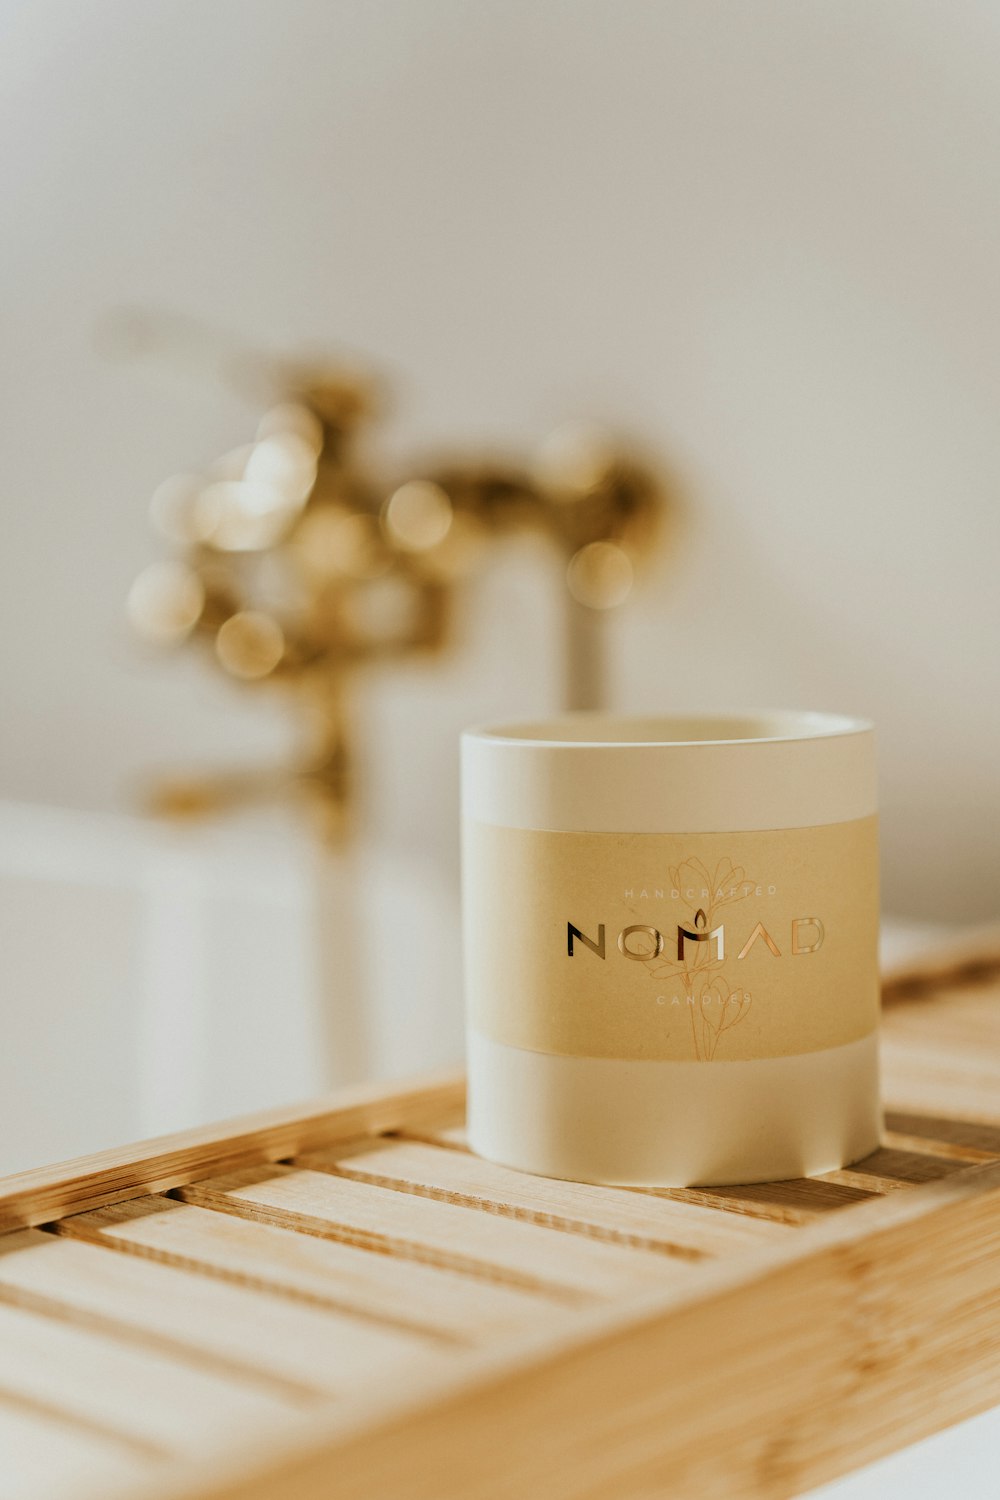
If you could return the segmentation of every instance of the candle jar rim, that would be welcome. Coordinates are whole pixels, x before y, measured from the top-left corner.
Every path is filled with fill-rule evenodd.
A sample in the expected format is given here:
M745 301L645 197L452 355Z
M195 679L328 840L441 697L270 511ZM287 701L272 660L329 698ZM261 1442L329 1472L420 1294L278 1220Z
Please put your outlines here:
M582 749L607 748L656 748L796 742L869 733L874 729L871 720L838 713L791 710L769 710L726 714L707 713L648 715L621 715L604 712L569 712L542 719L475 726L466 730L464 737L512 745Z

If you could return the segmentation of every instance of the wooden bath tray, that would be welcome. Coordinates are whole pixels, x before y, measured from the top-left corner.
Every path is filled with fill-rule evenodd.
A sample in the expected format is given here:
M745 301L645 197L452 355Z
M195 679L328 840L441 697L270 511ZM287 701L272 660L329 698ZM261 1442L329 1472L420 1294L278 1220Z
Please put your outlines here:
M2 1500L115 1500L457 1500L773 1496L796 1494L1000 1401L1000 987L980 962L971 988L943 969L894 988L884 1043L887 1133L882 1150L847 1172L753 1188L648 1193L550 1182L487 1166L463 1150L460 1082L368 1093L317 1111L276 1113L10 1178L0 1188L0 1485Z

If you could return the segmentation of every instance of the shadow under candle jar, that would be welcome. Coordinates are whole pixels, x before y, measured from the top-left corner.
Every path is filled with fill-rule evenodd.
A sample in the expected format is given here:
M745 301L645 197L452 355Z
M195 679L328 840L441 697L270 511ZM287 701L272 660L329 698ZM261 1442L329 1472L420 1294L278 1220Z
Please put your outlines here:
M880 1135L878 1075L878 879L874 736L871 723L834 715L780 712L738 717L624 718L591 714L467 731L462 740L463 883L470 1143L485 1158L543 1175L622 1185L674 1186L745 1183L808 1175L839 1168L874 1151Z

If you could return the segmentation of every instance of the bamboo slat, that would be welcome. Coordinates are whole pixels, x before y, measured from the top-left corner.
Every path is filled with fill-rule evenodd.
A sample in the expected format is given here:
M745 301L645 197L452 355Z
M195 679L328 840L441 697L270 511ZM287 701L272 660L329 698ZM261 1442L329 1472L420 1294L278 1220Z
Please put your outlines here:
M318 1108L284 1111L12 1178L0 1185L0 1500L442 1500L498 1500L537 1492L554 1500L779 1499L813 1486L1000 1400L1000 985L989 985L993 961L982 946L895 984L885 1021L886 1130L882 1147L865 1161L818 1178L737 1188L635 1191L538 1179L478 1160L464 1146L461 1081L364 1092Z

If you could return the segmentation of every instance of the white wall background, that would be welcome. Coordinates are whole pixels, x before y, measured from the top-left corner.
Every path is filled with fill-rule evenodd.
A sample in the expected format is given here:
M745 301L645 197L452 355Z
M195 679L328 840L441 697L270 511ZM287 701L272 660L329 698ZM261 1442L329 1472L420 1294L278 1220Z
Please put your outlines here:
M1000 436L1000 8L987 2L625 0L5 0L0 3L0 321L3 653L0 793L94 809L125 804L140 770L266 755L284 740L283 718L269 697L224 688L196 661L148 662L126 637L120 605L133 573L156 552L144 505L161 476L203 463L249 435L257 414L209 381L99 355L92 330L110 307L140 303L203 317L267 348L356 348L404 379L389 438L396 450L486 439L523 446L570 414L602 415L641 434L678 464L693 497L684 554L653 574L615 632L615 697L620 706L822 705L874 715L881 726L887 900L901 912L970 918L995 914L1000 860L997 826ZM470 717L541 708L555 696L559 666L541 577L511 564L482 586L463 651L448 666L381 683L368 702L369 795L382 839L452 857L455 729Z

